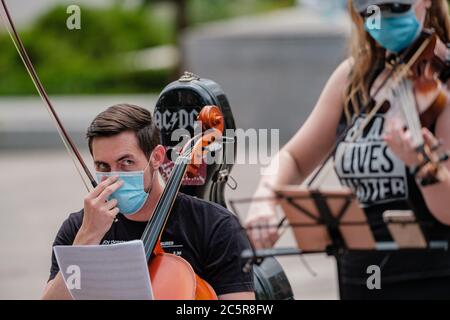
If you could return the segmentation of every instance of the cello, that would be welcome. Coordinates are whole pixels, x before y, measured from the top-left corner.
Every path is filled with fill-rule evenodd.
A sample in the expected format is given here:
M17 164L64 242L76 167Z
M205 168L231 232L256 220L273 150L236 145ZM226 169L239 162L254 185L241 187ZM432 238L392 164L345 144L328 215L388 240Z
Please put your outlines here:
M173 140L174 134L179 130L186 130L189 136L195 134L195 119L204 105L216 105L223 114L225 127L221 147L216 149L213 157L221 161L207 162L206 170L198 170L199 174L194 176L200 182L193 184L187 178L182 184L180 190L186 194L219 204L237 214L238 212L232 205L232 201L227 202L225 195L226 186L234 190L238 187L238 183L231 176L233 166L236 162L237 148L237 139L234 133L236 129L235 120L228 97L219 84L212 80L204 78L190 72L185 72L180 79L169 84L163 89L155 106L154 117L161 134L162 143L169 152L178 146L178 141ZM293 292L288 279L280 263L274 257L268 257L262 261L254 264L252 269L248 266L244 267L244 272L253 272L254 277L254 289L257 300L288 300L293 299ZM170 165L165 164L161 171L164 178L169 171ZM246 235L244 228L241 232Z
M202 123L204 134L201 133L189 140L177 158L173 169L151 218L144 231L141 239L144 245L154 295L156 299L169 300L217 300L217 296L213 289L207 282L196 275L191 266L186 260L173 254L165 253L161 247L160 240L162 233L170 215L171 210L183 180L185 173L189 175L195 175L209 146L221 138L224 127L223 115L217 106L204 106L197 118Z
M153 294L156 299L217 299L217 295L209 284L196 275L189 263L181 257L166 253L162 249L159 239L170 214L170 210L173 204L180 185L181 180L186 171L190 174L195 174L198 164L204 153L204 149L222 135L223 127L223 117L218 107L206 107L199 118L208 130L206 134L194 137L185 148L169 181L142 236L148 261L148 266L153 288ZM1 9L0 15L15 47L34 85L57 128L59 135L81 178L88 192L97 186L97 183L87 166L55 110L51 101L36 71L25 47L17 31L6 4L6 0L0 0ZM194 160L194 164L188 166L190 157Z

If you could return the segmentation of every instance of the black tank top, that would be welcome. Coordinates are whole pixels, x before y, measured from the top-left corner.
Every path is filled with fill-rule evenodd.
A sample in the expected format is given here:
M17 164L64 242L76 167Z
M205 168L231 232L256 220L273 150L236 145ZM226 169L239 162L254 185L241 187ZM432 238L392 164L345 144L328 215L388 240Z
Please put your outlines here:
M440 224L429 211L416 181L402 161L397 158L390 150L382 138L385 121L384 113L378 113L366 127L361 137L352 143L351 137L365 119L365 114L355 115L345 139L339 144L335 154L335 171L342 184L349 187L354 191L366 214L371 226L373 234L377 242L393 241L388 229L383 220L383 213L387 210L412 210L419 221L426 222L426 226L421 227L427 241L447 241L450 237L450 227ZM370 265L380 266L382 282L394 282L413 279L446 276L450 276L450 253L444 251L414 252L399 251L390 253L375 251L373 252L348 252L339 257L341 282L358 284L365 283L369 275L365 272ZM346 126L346 117L342 117L337 134L338 138L345 130Z

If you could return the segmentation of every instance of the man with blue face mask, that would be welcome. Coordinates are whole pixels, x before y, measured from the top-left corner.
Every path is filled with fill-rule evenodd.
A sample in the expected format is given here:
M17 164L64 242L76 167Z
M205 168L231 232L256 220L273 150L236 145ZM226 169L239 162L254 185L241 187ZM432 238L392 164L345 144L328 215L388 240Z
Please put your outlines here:
M160 134L149 111L133 105L124 104L112 106L97 116L89 127L87 134L90 151L92 155L99 185L84 198L84 209L70 215L60 228L53 245L87 245L110 244L140 239L145 228L163 191L163 186L160 182L158 170L165 158L165 149L160 144ZM240 226L236 218L221 206L182 194L178 194L171 215L161 238L161 245L166 252L180 255L190 263L197 274L212 286L220 299L254 299L252 273L243 273L243 266L239 258L242 251L250 245L240 230ZM44 299L71 299L59 271L58 265L53 254L49 280L44 293Z
M414 9L415 0L400 0L396 1L382 0L355 0L353 4L356 10L361 13L365 20L365 28L372 38L381 46L387 50L394 53L398 53L409 47L419 36L424 22L419 20Z

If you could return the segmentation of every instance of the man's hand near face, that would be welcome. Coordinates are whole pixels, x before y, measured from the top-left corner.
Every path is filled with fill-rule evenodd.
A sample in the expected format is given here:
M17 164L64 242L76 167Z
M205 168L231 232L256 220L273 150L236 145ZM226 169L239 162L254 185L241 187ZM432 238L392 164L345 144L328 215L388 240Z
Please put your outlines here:
M84 214L82 224L74 240L73 245L98 245L106 233L111 227L119 211L117 207L117 199L108 200L109 196L123 185L123 182L116 177L110 177L103 181L92 191L88 194L84 200ZM60 272L54 279L48 282L44 292L43 299L71 299L71 298Z
M124 182L113 176L104 180L84 198L84 213L82 225L74 241L73 245L98 245L106 233L111 227L119 211L116 199L108 200L111 195L123 185Z

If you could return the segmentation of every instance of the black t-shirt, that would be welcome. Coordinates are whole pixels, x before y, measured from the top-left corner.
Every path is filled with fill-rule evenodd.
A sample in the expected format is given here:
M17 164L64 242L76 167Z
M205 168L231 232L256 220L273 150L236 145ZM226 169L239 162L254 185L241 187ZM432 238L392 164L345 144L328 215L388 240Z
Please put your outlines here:
M427 226L422 226L422 230L428 241L448 241L450 237L450 228L439 223L428 209L417 183L404 163L393 154L383 140L383 130L385 123L385 115L379 112L370 122L365 129L363 134L356 141L352 141L352 136L365 120L366 114L355 116L346 138L339 144L335 154L335 171L342 184L352 188L359 202L363 207L372 230L376 242L392 242L393 240L387 227L383 220L383 213L387 210L412 210L415 214L418 221L427 222ZM401 251L389 253L378 251L369 252L348 252L339 257L341 281L350 284L365 284L367 279L367 267L374 265L381 266L381 279L385 283L434 277L450 276L450 254L443 251L425 251L421 252ZM344 132L346 118L342 118L338 131L338 137Z
M165 252L179 255L188 261L199 276L210 284L218 295L238 292L253 291L253 274L241 271L245 262L240 259L241 252L249 247L248 240L236 217L227 210L216 204L188 196L180 193L175 202L164 232L161 239L161 244ZM117 220L103 238L100 244L111 244L140 239L147 223L131 221L119 213ZM63 223L57 235L53 245L72 245L83 219L83 211L72 213ZM54 253L53 254L49 280L53 279L59 271L59 268Z

